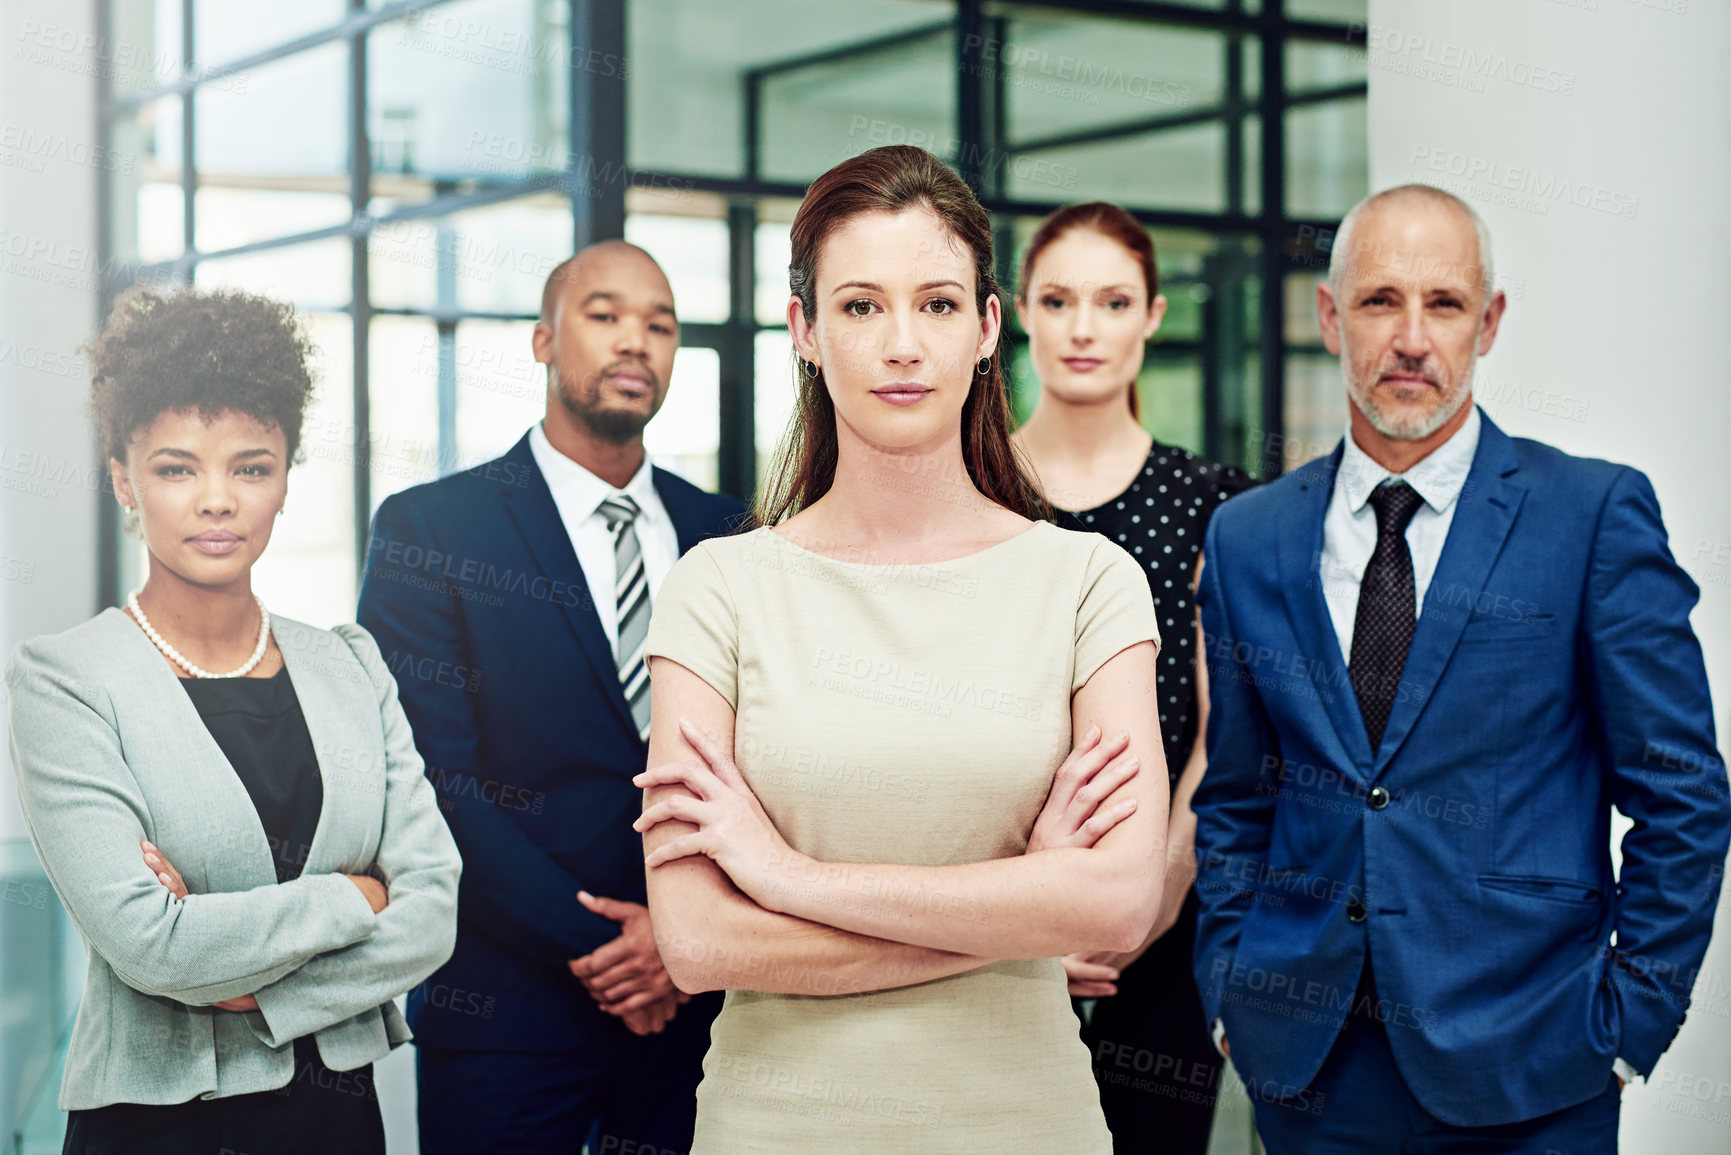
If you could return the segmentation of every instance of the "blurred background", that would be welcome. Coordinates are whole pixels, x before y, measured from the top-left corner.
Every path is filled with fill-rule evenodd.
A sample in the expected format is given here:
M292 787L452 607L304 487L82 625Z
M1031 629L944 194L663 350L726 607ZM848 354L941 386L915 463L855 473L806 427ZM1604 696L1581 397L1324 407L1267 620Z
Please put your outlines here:
M654 254L673 280L683 336L670 402L648 433L650 452L697 483L748 497L786 422L792 395L785 317L789 224L807 183L842 158L886 142L924 145L964 170L995 215L1001 282L1012 284L1022 245L1049 210L1077 200L1110 199L1134 209L1154 233L1171 314L1140 383L1155 434L1259 471L1269 433L1333 439L1345 413L1308 304L1318 272L1293 239L1326 226L1367 191L1363 0L1289 0L1285 20L1265 20L1257 2L984 4L934 0L628 0L471 0L393 5L311 0L290 4L110 0L98 5L99 38L137 46L150 62L195 61L190 76L115 76L99 103L97 132L133 166L106 181L94 260L110 292L142 275L273 292L305 308L324 354L322 397L273 554L266 600L323 622L352 613L357 563L372 510L391 492L500 455L539 414L545 397L528 337L550 267L589 239L622 234ZM1018 403L1030 408L1037 384L1019 363ZM116 558L117 591L130 579L130 558Z
M956 165L994 215L1000 282L1008 287L1038 219L1062 204L1102 198L1127 206L1154 236L1169 313L1139 379L1144 423L1157 436L1268 478L1334 447L1347 413L1337 366L1322 347L1313 302L1335 223L1370 188L1428 178L1480 203L1498 236L1498 270L1521 321L1529 297L1551 302L1555 344L1491 362L1479 396L1505 428L1653 470L1680 556L1707 588L1712 624L1697 618L1724 706L1731 511L1722 443L1705 496L1671 504L1731 426L1723 400L1682 421L1642 390L1704 379L1719 356L1699 331L1677 343L1659 331L1594 350L1618 314L1591 308L1606 284L1653 284L1653 271L1628 254L1656 254L1700 280L1711 266L1688 253L1728 254L1723 211L1726 81L1673 105L1675 78L1716 75L1731 21L1681 0L1077 0L1046 4L967 0L273 0L0 0L0 650L118 603L142 579L140 545L123 535L83 408L89 377L81 352L116 293L141 279L245 287L294 301L320 347L320 391L289 501L255 585L274 610L321 625L352 618L370 516L388 494L502 454L543 411L545 383L528 345L543 280L560 260L589 241L622 235L653 253L672 279L683 328L669 402L647 431L651 456L699 484L748 498L782 432L794 395L785 314L789 222L807 183L838 160L883 143L917 143ZM59 1150L58 1067L82 982L83 948L38 869L16 809L9 767L0 766L0 1151ZM1567 201L1524 208L1469 182L1500 164L1541 164L1635 197L1644 220L1616 221ZM1691 1067L1718 1095L1725 1122L1658 1103L1659 1151L1731 1151L1731 1061ZM414 1150L412 1058L407 1047L380 1066L393 1150ZM1253 1150L1248 1108L1239 1091L1223 1097L1216 1150ZM1704 1053L1730 1052L1731 986L1715 972L1720 1008L1694 1029ZM1720 322L1726 291L1690 281L1678 330ZM1017 412L1029 412L1037 385L1012 334Z

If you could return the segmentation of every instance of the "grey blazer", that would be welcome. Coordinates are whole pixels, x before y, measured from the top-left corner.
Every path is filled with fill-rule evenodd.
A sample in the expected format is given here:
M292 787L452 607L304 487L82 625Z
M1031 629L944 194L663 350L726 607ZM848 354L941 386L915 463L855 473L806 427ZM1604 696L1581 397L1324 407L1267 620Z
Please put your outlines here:
M453 952L460 859L424 771L390 673L369 633L354 624L325 630L274 616L272 627L317 752L323 783L322 811L301 877L278 884L270 847L250 797L165 661L126 613L112 608L75 628L22 642L7 664L11 747L25 819L46 872L88 946L87 983L72 1035L59 1102L62 1109L89 1109L117 1102L164 1104L276 1089L293 1078L292 1039L312 1033L327 1067L347 1071L377 1059L411 1035L392 999L429 977ZM179 870L191 894L176 900L142 861L139 842L148 837ZM371 873L387 883L389 904L377 917L345 873ZM259 1012L226 1012L209 1004L254 993Z

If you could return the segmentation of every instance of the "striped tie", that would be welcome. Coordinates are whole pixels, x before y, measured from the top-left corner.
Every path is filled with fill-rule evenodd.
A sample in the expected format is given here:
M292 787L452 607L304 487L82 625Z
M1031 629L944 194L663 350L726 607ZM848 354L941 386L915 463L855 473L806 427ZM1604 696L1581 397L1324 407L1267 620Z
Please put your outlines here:
M647 742L650 723L650 691L644 649L650 618L649 589L639 541L632 524L642 511L631 497L622 495L605 499L598 508L614 535L615 557L615 589L617 624L616 662L623 691L641 738Z

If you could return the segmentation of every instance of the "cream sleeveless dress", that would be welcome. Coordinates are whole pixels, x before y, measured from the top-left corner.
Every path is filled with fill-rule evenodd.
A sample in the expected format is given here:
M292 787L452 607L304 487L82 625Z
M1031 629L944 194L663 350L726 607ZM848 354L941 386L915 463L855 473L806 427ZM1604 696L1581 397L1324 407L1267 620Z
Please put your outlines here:
M1146 578L1123 548L1101 537L1039 522L1016 537L955 561L920 565L870 565L837 561L801 548L767 528L701 543L676 564L656 599L646 651L686 666L722 694L736 711L735 759L789 845L821 861L946 865L1021 855L1057 768L1072 746L1070 697L1110 656L1160 634ZM700 1087L694 1155L766 1152L824 1155L951 1152L961 1155L1106 1155L1112 1147L1059 959L1001 962L949 978L882 992L821 997L730 991L713 1029ZM956 917L980 916L957 900Z

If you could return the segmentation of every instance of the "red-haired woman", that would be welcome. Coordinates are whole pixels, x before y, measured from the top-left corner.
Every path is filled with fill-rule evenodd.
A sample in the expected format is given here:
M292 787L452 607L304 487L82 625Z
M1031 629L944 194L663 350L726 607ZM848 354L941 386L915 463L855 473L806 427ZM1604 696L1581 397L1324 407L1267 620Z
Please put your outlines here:
M1152 933L1133 951L1075 953L1065 959L1072 995L1097 999L1083 1033L1095 1058L1103 1105L1118 1151L1205 1152L1221 1065L1208 1033L1191 966L1197 910L1193 894L1195 818L1188 802L1205 768L1206 673L1199 649L1193 597L1205 527L1215 507L1252 483L1244 472L1205 461L1187 450L1157 442L1140 426L1137 384L1146 345L1161 323L1167 303L1159 293L1153 242L1135 219L1117 205L1090 203L1060 209L1041 224L1023 259L1017 303L1042 388L1037 408L1015 437L1055 505L1058 525L1100 533L1129 551L1144 570L1165 640L1159 667L1159 722L1172 784L1165 899ZM1130 1079L1116 1058L1129 1053L1162 1057Z
M1144 577L1127 552L1100 537L1056 528L1012 450L997 350L1001 321L987 215L959 177L922 149L891 145L843 162L812 185L793 224L788 320L800 362L799 405L753 532L697 546L667 578L651 626L653 709L644 829L650 906L671 977L685 991L727 990L699 1087L696 1152L1108 1152L1111 1146L1059 959L1078 950L1130 950L1146 937L1160 897L1166 788L1154 693L1159 634Z

